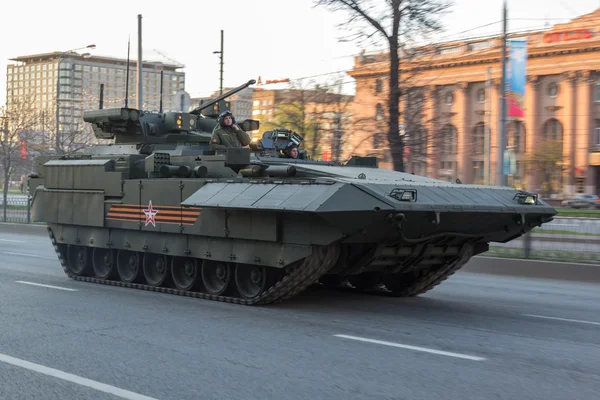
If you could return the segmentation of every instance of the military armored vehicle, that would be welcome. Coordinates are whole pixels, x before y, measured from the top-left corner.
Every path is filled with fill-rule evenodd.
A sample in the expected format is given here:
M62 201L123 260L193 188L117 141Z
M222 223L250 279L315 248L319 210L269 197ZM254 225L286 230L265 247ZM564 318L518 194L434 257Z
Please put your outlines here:
M414 296L431 289L477 255L487 251L490 242L508 242L552 219L556 211L534 194L511 188L454 183L379 168L375 158L355 157L344 163L309 160L303 152L297 159L284 158L281 151L291 144L301 144L302 136L285 129L271 130L254 139L248 148L231 148L221 154L209 150L211 134L227 97L255 82L250 81L188 112L148 112L126 107L94 110L83 113L98 139L114 139L113 143L88 147L82 154L38 160L37 172L30 176L33 220L47 223L49 236L66 275L73 280L163 292L247 305L276 303L291 298L317 282L329 286L343 283L363 292L373 289L399 296ZM247 120L239 124L246 132L259 130L259 121Z

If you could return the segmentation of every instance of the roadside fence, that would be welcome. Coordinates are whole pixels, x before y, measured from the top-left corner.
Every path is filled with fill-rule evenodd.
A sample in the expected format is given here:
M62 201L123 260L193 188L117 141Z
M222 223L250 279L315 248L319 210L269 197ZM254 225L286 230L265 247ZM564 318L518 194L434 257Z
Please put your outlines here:
M554 220L509 243L491 243L489 251L483 254L487 256L513 258L546 260L564 262L574 262L596 264L600 264L600 217L597 210L590 210L589 217L585 211L577 210L577 217L565 216L556 216ZM31 215L31 200L29 195L14 195L8 194L6 205L3 198L0 194L0 221L4 222L32 224ZM575 215L575 210L560 210L561 215Z

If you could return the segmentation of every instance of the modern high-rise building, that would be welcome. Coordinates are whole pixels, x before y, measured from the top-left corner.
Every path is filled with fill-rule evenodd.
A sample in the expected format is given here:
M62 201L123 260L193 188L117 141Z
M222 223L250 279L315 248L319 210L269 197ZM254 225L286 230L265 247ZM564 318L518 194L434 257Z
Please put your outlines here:
M43 131L51 132L50 136L55 139L65 133L83 131L87 125L83 121L83 111L98 109L100 104L100 88L103 83L103 108L120 107L125 106L126 88L129 107L137 108L137 60L130 61L128 84L127 88L127 59L84 55L72 52L53 52L49 53L20 56L10 59L16 63L7 65L6 99L8 106L20 102L32 102L39 113ZM163 74L162 84L163 90L163 112L176 107L172 102L175 94L185 88L185 74L179 70L180 66L156 62L144 62L142 71L143 83L143 110L160 110L161 70Z

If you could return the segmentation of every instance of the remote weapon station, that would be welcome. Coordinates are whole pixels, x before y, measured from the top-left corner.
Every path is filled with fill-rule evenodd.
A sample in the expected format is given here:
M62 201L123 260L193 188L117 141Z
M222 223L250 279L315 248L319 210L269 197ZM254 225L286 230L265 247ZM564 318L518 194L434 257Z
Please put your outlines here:
M296 295L315 283L331 286L349 283L355 290L380 291L399 296L415 296L432 288L467 263L472 256L488 251L489 242L508 242L552 219L557 212L534 194L506 187L454 183L378 168L376 158L353 157L344 164L309 160L302 151L296 160L280 155L287 146L303 142L301 136L284 129L266 132L247 148L231 148L221 154L209 151L210 139L219 114L227 107L226 98L252 84L252 80L188 112L149 112L128 108L100 109L84 113L84 121L91 124L97 139L114 139L113 144L92 146L76 155L38 158L36 173L30 176L33 220L47 223L49 236L67 277L75 280L163 292L248 305L277 303ZM247 132L259 130L259 121L245 120L238 125Z

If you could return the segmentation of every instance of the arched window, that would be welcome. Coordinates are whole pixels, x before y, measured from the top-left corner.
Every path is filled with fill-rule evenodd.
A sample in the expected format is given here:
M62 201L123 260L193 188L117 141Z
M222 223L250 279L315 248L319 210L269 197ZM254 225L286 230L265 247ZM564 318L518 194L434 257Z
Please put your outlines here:
M424 128L419 125L414 129L414 133L411 136L409 145L412 149L412 154L417 157L426 157L426 151L427 145L426 140L427 140Z
M440 151L442 155L452 155L457 154L458 146L457 141L458 141L456 128L450 124L444 127L442 131L442 136L440 146Z
M384 117L383 108L382 104L377 104L376 107L376 120L379 121L383 120Z
M484 122L480 122L475 125L473 132L473 154L483 154L485 147L485 134L486 128Z
M381 93L383 89L383 83L381 79L377 79L376 82L376 93Z
M516 121L512 121L508 124L507 129L507 145L514 150L515 153L524 153L526 149L526 143L525 128L523 122L518 120Z
M562 141L563 137L563 127L560 121L554 118L547 120L544 126L544 139L558 141Z

